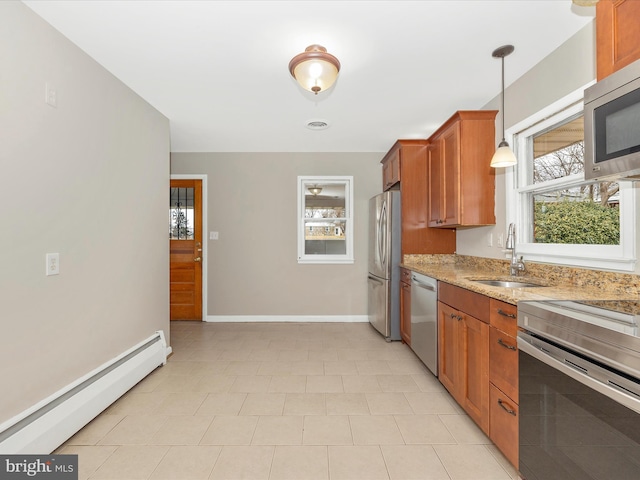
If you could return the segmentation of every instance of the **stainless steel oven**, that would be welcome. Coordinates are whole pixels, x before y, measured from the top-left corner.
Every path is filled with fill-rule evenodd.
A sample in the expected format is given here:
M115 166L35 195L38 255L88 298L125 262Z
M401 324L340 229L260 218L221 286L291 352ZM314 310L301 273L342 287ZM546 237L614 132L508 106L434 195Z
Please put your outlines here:
M519 391L519 471L525 480L640 480L640 339L637 325L640 302L610 302L539 301L518 303Z

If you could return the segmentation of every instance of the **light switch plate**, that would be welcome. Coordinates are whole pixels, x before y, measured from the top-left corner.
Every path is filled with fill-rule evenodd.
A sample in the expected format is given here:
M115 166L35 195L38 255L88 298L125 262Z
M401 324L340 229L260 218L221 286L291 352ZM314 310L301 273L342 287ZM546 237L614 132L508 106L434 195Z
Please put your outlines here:
M59 253L46 253L46 276L56 275L60 274L59 273Z
M219 232L215 231L212 231L211 230L209 239L212 240L218 240L219 238Z

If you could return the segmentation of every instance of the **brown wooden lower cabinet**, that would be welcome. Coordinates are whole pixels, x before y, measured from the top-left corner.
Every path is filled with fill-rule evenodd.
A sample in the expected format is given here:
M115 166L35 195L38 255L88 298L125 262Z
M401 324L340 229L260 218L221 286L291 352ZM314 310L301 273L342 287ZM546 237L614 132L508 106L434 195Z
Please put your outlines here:
M402 340L408 345L411 346L411 273L408 269L401 268L400 297L400 332Z
M489 434L489 365L489 352L488 347L489 325L480 320L439 301L438 306L439 348L439 377L440 381L462 407L487 435Z
M517 328L516 324L517 310L515 306L440 281L439 288L438 317L439 380L474 421L490 438L516 468L518 464L518 357L516 338Z
M518 368L517 370L518 358L517 343L516 338L506 334L494 327L490 327L489 340L490 368L490 381L512 398L518 398Z
M490 438L514 466L518 466L518 445L519 441L518 428L518 404L519 392L518 369L517 328L517 307L491 298L490 305L490 323L489 344L490 366Z
M518 465L518 422L519 418L518 409L518 404L512 400L500 390L492 384L490 386L490 438L512 464L517 467Z

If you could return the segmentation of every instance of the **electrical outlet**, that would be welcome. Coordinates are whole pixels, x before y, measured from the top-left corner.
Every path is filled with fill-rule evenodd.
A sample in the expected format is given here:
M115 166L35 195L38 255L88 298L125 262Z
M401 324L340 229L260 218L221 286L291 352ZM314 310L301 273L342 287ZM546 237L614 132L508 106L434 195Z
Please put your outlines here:
M59 275L59 253L46 253L46 276L55 275Z
M57 108L57 93L55 87L49 83L46 83L45 88L46 89L45 96L45 102L49 105L55 108Z
M219 238L219 232L215 231L211 231L210 234L210 240L218 240Z
M504 240L504 234L500 233L498 236L498 247L500 248L504 248L505 245Z
M492 233L488 233L487 236L487 245L488 247L492 247L493 245L493 235Z

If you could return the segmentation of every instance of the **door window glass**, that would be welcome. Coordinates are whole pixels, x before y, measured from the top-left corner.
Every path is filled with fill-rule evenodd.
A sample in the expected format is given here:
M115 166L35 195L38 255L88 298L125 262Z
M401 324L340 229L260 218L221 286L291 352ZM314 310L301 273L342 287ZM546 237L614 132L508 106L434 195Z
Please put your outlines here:
M194 240L194 188L170 188L170 240Z

